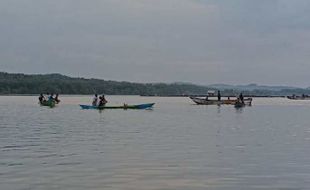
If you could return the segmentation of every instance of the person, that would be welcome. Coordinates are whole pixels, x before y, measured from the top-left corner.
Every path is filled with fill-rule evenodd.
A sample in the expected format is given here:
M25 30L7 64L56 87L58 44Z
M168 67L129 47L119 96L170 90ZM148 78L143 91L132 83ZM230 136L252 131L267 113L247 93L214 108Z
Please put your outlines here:
M93 106L97 106L98 102L98 95L96 93L93 99L92 104Z
M244 98L242 93L240 93L239 98L242 103L244 103Z
M208 95L207 95L205 100L208 101Z
M221 95L219 89L218 92L218 101L221 101Z
M50 96L49 92L48 91L44 97L45 100L47 101L48 100Z
M57 104L60 102L59 98L59 94L57 93L55 97L55 99L54 99Z
M45 101L45 98L43 94L41 93L39 97L39 102L41 103Z
M105 104L107 103L107 100L106 100L104 95L103 94L100 98L99 96L100 101L99 99L99 105L97 106L101 107L106 105Z
M245 106L243 102L241 101L240 97L237 97L237 100L235 104L235 108L240 108Z
M240 103L241 103L241 101L240 97L237 97L237 101L235 102Z
M54 94L52 92L51 94L48 98L48 101L54 101L54 97L53 99Z
M124 103L123 106L124 104L124 109L127 109L128 108L128 104Z

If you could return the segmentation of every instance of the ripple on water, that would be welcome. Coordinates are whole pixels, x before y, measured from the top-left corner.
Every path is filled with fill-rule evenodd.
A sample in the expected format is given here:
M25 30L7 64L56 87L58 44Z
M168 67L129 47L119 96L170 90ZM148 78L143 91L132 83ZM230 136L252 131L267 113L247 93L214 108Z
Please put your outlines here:
M254 99L254 105L237 111L232 106L199 106L193 105L188 98L168 98L124 96L114 96L108 97L111 103L127 102L132 103L155 102L156 106L152 111L120 110L107 110L100 112L93 110L79 110L78 103L87 103L89 97L67 96L62 99L62 103L56 109L46 109L37 105L33 97L0 97L0 123L0 179L1 189L51 189L105 189L109 190L122 189L148 190L171 189L186 190L191 189L238 190L242 189L253 190L263 189L288 190L305 190L310 188L310 154L308 150L310 146L309 117L310 105L291 102L284 99Z

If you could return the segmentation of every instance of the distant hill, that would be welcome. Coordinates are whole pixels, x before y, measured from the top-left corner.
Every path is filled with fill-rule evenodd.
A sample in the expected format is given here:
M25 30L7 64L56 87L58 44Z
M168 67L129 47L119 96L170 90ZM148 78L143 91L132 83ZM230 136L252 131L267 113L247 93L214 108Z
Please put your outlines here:
M138 83L124 82L110 81L95 79L73 78L58 74L35 75L15 74L0 72L0 94L30 94L49 93L72 94L93 94L95 93L113 95L157 95L161 96L195 94L205 94L211 88L207 87L189 84L179 84L175 83L171 84L157 83L150 83L146 84Z
M235 85L218 84L206 86L203 86L180 82L171 84L159 83L137 83L125 82L111 81L96 79L75 78L66 76L59 74L33 75L19 74L15 74L0 72L0 94L4 95L13 94L34 94L45 93L76 94L95 94L93 93L112 95L134 95L167 96L206 95L209 90L221 90L221 94L224 96L233 96L237 95L241 92L246 95L257 96L284 96L294 94L298 95L301 94L310 94L310 88L305 89L292 87L280 86L260 86L255 84L243 85Z

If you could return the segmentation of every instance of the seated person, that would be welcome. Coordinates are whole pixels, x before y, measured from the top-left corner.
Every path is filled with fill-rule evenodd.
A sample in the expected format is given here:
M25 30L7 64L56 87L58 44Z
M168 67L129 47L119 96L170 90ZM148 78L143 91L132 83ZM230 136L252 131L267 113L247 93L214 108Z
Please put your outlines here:
M54 96L53 98L54 94L52 92L51 94L48 98L48 101L54 101Z
M59 98L59 94L56 94L55 99L53 99L57 102L55 103L58 103L60 102Z
M40 94L39 99L40 104L41 103L45 101L46 101L44 96L42 95L44 94Z
M101 107L106 105L105 104L107 103L107 100L106 100L104 95L103 94L100 98L99 96L100 101L99 99L99 105L97 106Z
M98 95L96 93L95 95L92 102L92 106L97 106L98 102Z

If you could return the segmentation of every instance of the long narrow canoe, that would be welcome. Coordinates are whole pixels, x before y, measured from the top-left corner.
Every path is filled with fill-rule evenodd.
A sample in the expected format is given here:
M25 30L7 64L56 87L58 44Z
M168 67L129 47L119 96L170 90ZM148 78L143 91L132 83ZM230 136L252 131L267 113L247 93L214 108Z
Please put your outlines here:
M155 103L150 103L146 104L132 105L113 106L103 106L103 107L88 105L81 105L79 106L83 109L145 109L152 108Z
M307 96L287 96L288 99L295 100L310 100L310 96L306 95Z
M55 108L56 102L54 101L42 101L44 102L39 102L41 106L45 106L53 108L54 106Z
M213 100L195 97L190 97L190 99L194 102L199 105L220 105L224 104L229 105L235 105L238 100L237 99L223 100L217 101L219 100ZM252 98L247 98L245 99L244 100L244 104L249 105L251 105L252 101Z

